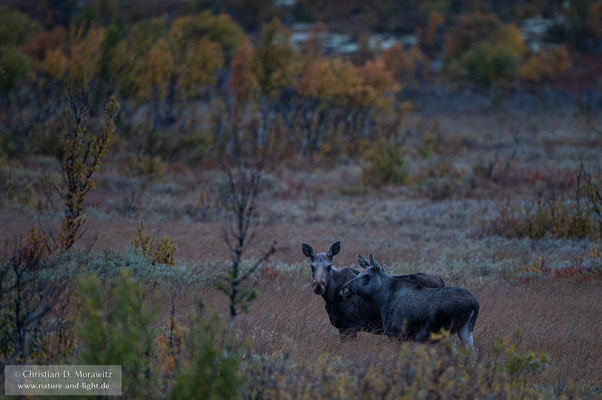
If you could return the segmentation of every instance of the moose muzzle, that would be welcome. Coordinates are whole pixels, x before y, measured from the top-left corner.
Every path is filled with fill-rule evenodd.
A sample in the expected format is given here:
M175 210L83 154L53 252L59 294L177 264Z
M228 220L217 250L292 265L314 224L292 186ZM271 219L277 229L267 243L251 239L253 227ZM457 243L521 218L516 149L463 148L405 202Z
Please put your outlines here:
M325 292L325 283L323 282L314 282L312 286L313 286L313 290L315 294L323 295Z

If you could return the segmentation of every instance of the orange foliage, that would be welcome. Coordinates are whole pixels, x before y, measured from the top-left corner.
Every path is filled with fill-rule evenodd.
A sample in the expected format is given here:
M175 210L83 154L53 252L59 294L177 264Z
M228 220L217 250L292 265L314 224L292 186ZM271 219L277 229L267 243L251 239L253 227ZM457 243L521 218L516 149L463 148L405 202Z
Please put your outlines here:
M402 45L396 44L380 54L380 58L384 61L386 69L398 80L403 81L410 81L415 78L417 69L420 63L424 62L425 58L424 54L420 50L416 45L406 50Z
M401 88L392 75L387 69L383 59L378 58L374 60L369 60L358 70L358 74L362 82L362 87L359 93L361 97L357 99L360 105L367 106L372 106L380 108L384 108L391 104L392 99L388 94L394 93L400 90Z
M566 46L560 46L558 47L543 51L530 57L526 64L522 66L519 72L519 76L524 80L534 83L540 83L543 79L551 82L559 80L567 69L571 67L571 58Z
M35 228L31 228L30 232L26 239L26 243L16 252L12 260L13 264L31 268L35 270L42 267L47 259L49 254L48 244L46 237L43 233L39 233ZM20 239L24 238L23 233Z
M259 83L255 74L253 68L257 61L253 46L249 40L246 38L233 54L230 66L230 87L234 93L238 102L242 102L247 101L259 91Z
M39 61L43 59L49 50L53 50L64 45L66 37L65 29L61 26L58 26L49 31L42 32L35 37L25 48L26 52L32 56L35 60Z
M444 22L443 16L437 11L431 11L428 17L426 25L422 33L421 38L421 43L425 46L430 47L434 45L436 34L438 30Z
M52 49L48 49L45 54L44 58L40 64L41 69L48 74L51 78L55 79L59 79L63 77L66 71L67 67L69 61L63 51L59 48Z
M336 96L343 95L346 89L345 84L355 86L353 82L357 80L353 66L349 63L338 59L332 59L322 58L309 63L306 67L297 84L297 89L301 95L315 98L326 101L332 100Z
M379 108L387 108L391 103L391 95L399 90L400 86L387 68L383 59L368 60L362 67L356 68L350 62L337 59L322 58L307 64L297 83L297 89L302 95L316 98L323 101L333 101L337 104L362 108L374 107Z

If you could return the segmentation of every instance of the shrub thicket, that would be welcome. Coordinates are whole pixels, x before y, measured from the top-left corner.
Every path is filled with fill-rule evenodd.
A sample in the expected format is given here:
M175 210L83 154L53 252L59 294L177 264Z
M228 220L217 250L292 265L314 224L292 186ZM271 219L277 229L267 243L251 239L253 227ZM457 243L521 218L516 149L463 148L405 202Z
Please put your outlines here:
M81 279L79 296L82 306L76 325L76 330L79 346L76 358L80 364L101 365L122 365L123 392L125 396L138 398L151 395L157 390L153 376L154 372L153 361L155 341L155 330L153 326L155 315L154 311L149 309L145 302L145 291L143 287L134 283L129 273L124 271L119 278L115 278L108 284L108 288L94 275Z
M557 238L566 237L602 239L602 197L593 176L581 165L576 175L577 181L575 200L569 200L559 195L555 195L548 199L539 198L535 203L512 203L508 201L498 206L498 215L490 224L488 231L492 233L508 237L528 237L539 240L549 234Z
M404 166L404 158L402 150L399 146L391 145L385 141L381 141L369 149L364 156L364 160L367 164L363 172L363 179L366 184L378 186L384 184L403 184L407 176Z

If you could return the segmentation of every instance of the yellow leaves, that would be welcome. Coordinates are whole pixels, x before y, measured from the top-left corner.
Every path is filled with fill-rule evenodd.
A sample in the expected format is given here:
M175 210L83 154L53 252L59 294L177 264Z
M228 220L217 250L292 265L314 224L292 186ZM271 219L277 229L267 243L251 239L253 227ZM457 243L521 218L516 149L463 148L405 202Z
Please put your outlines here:
M565 71L569 69L571 65L571 58L566 46L560 46L551 49L545 50L531 56L526 63L520 68L519 75L522 79L534 83L539 83L543 80L554 82L561 78Z
M138 227L137 235L136 239L132 242L132 246L137 249L141 250L143 254L151 255L153 251L152 236L144 233L144 221L140 219L139 229Z
M187 96L191 97L199 93L200 90L207 85L215 83L215 75L218 70L221 69L224 63L224 59L221 46L205 37L194 43L190 43L187 47L184 63L179 67L178 72L177 87L181 90L185 97Z
M70 33L69 38L70 45L69 52L69 72L72 83L81 87L87 87L89 81L95 78L100 71L100 61L102 54L102 44L105 37L104 30L99 27L91 27L84 36L84 26L82 25L78 28L73 28Z
M44 58L41 62L40 66L51 78L55 79L59 79L63 77L66 71L68 63L68 60L62 49L58 48L50 49L46 51Z
M526 46L523 39L519 29L513 25L509 24L502 27L497 33L496 41L504 44L509 46L515 53L521 57L525 54L526 50Z
M170 28L169 33L170 40L177 46L184 46L188 36L191 34L197 24L197 17L193 16L180 16L174 20Z
M169 79L174 69L174 63L169 42L165 38L161 38L157 42L150 50L147 56L147 61L148 65L147 74L148 82L155 87L153 89L157 91L157 95L160 99L165 97Z
M132 246L140 251L151 259L153 264L164 264L170 266L176 266L176 261L175 257L177 249L177 245L171 241L170 237L162 237L154 246L152 235L144 233L144 221L140 219L140 224L137 232L137 236L132 243Z
M391 98L386 96L400 90L400 87L386 67L384 60L378 58L374 60L368 60L358 71L360 77L366 93L365 97L361 100L364 104L380 108L384 108L390 104Z
M157 355L158 367L164 375L171 376L174 374L175 370L178 365L179 359L184 350L184 333L173 316L168 322L169 324L169 333L160 334L157 338Z
M383 59L368 60L362 67L357 68L349 62L338 59L322 58L316 61L307 64L297 83L297 89L302 95L316 98L323 101L333 101L341 105L363 108L373 107L382 109L388 107L393 99L390 95L400 90L400 86L387 69Z
M339 59L331 59L323 58L307 65L297 84L297 89L301 95L315 98L327 101L338 95L343 94L346 89L345 84L353 83L354 75L353 66L350 64Z

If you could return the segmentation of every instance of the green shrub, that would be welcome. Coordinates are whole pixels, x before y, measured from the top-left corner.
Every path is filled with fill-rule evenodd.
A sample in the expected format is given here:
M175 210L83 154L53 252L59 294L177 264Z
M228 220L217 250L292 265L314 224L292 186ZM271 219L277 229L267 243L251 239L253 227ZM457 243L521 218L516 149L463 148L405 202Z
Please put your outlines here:
M406 180L407 175L404 166L405 162L403 156L402 150L399 146L391 145L384 141L377 144L365 154L364 159L368 164L364 169L363 174L363 179L366 184L378 186L384 184L390 183L395 184L403 184Z
M147 177L151 180L155 181L159 181L162 179L165 167L165 163L162 161L160 156L151 157L142 155L130 154L127 167L123 172L124 172L126 176L139 177Z
M498 368L508 372L513 379L519 379L524 380L529 374L536 373L544 369L549 362L550 358L547 354L540 354L530 351L523 354L517 351L514 344L509 343L506 338L504 341L494 343L493 348L493 353L496 358L496 364Z
M364 360L359 363L349 363L337 358L320 357L305 361L291 362L288 357L261 357L248 364L246 372L251 382L244 389L243 397L272 399L287 398L335 398L348 399L381 398L386 399L413 398L438 399L442 398L475 399L491 398L500 399L514 398L528 399L555 398L554 393L545 387L531 385L527 378L537 374L545 367L548 360L547 356L528 352L524 354L516 350L512 345L498 344L495 349L498 353L494 358L482 358L456 347L452 340L444 338L440 345L415 345L407 343L400 344L400 350L387 361L384 368L378 361ZM568 396L572 394L567 387L562 394ZM438 336L446 337L445 333Z
M149 309L145 302L146 298L143 287L132 280L131 273L124 271L119 277L110 281L107 288L95 275L80 279L81 312L76 323L76 331L80 344L77 360L80 364L122 365L123 394L131 398L139 398L153 393L153 356L155 341L155 333L152 326L155 318L155 312Z
M602 238L602 195L598 188L599 182L582 164L576 174L576 190L574 200L568 200L558 195L554 196L547 200L540 198L534 203L523 204L507 202L498 205L498 216L489 225L487 230L491 233L507 237L529 237L533 239L540 239L549 234L557 238L563 237L588 238L595 240Z
M189 344L187 348L189 359L184 361L175 378L171 393L171 397L175 399L233 399L238 397L238 391L243 382L239 372L240 361L236 355L228 351L228 346L224 339L225 329L218 319L211 321L199 321L192 331Z
M28 74L30 69L29 58L21 51L15 47L9 46L0 47L0 91L9 91L17 87L22 78L23 78Z
M557 238L564 237L570 237L583 238L587 237L596 238L599 234L594 220L594 216L589 210L574 203L566 202L558 197L550 201L544 201L540 200L533 204L520 205L507 202L498 206L499 215L489 225L488 232L511 238L516 237L527 237L538 240L549 234Z
M489 42L481 42L476 44L462 56L460 62L465 74L471 79L484 86L488 86L494 83L500 83L504 80L512 77L516 75L521 57L511 46L504 44L493 44Z

